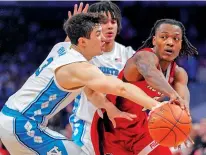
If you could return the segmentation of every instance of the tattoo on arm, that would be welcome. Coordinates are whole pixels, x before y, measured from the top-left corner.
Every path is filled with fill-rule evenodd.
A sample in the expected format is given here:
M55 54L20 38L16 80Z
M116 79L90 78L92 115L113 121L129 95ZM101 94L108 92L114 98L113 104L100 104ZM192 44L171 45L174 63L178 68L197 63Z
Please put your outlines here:
M142 53L138 53L138 54L136 57L136 64L137 68L140 73L145 79L149 85L153 87L155 89L159 91L169 97L172 95L177 94L176 92L170 85L164 76L162 72L157 69L157 65L159 64L159 61L157 57L154 53L148 52L140 52Z
M145 77L151 74L149 74L149 73L154 70L156 71L157 70L156 65L158 61L156 57L153 53L146 52L142 52L137 54L140 54L138 55L137 55L136 60L136 64L139 72Z

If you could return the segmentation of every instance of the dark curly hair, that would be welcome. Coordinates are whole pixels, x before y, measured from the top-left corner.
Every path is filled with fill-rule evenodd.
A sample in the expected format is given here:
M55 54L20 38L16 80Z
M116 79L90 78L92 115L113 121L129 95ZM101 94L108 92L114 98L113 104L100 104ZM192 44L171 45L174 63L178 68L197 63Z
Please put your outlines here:
M88 39L90 38L90 35L95 26L96 26L99 24L104 23L106 22L106 18L103 14L99 13L81 13L74 16L66 21L65 20L64 27L63 25L65 31L67 35L70 39L72 44L76 45L78 44L78 40L80 37L84 37Z
M121 22L122 18L120 9L116 4L109 1L100 1L102 2L98 2L93 4L89 6L88 12L100 12L98 13L102 12L101 13L105 12L107 14L109 11L112 17L112 19L113 19L117 20L118 30L117 28L117 33L120 33L121 27L122 29Z

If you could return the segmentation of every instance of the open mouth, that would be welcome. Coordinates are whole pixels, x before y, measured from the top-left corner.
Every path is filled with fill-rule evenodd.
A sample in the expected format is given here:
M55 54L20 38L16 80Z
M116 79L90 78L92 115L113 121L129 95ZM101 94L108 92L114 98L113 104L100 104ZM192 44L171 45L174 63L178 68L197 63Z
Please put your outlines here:
M173 50L169 49L164 50L167 52L165 53L172 54L173 52Z

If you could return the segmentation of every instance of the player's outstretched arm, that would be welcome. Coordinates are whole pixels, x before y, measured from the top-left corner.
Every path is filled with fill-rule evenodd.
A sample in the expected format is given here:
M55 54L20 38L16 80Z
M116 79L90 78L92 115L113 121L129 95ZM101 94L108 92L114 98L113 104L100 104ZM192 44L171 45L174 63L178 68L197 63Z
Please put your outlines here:
M173 89L166 79L161 71L157 69L158 63L159 65L159 60L155 54L151 52L137 52L133 60L136 65L138 71L145 79L149 85L161 92L165 95L169 97L170 97L171 100L176 99L179 97L178 93Z
M185 102L185 104L188 110L189 110L190 97L190 93L187 85L188 83L188 76L185 70L181 67L177 67L176 69L174 82L174 86L173 86L175 90Z
M190 113L189 105L190 101L190 93L187 85L188 83L188 76L185 70L181 67L177 67L176 70L175 75L174 86L175 92L176 90L178 94L179 94L182 99L182 103L184 103L184 105L185 105L189 115ZM184 142L184 143L187 148L188 142L189 140L191 144L195 144L194 143L190 136L187 138L189 139Z
M91 89L87 87L85 87L84 90L85 94L86 94L89 101L98 108L105 109L109 118L111 121L115 129L116 125L115 118L124 118L128 120L129 120L133 121L132 120L137 117L136 115L125 112L120 111L113 103L109 101L103 93L101 93L94 91Z
M86 62L81 62L83 63L75 63L68 65L66 65L56 70L56 78L58 83L64 88L69 89L86 86L91 89L97 92L109 94L113 94L119 96L129 99L134 102L137 103L146 108L151 109L159 103L147 95L139 88L134 85L129 83L125 83L118 79L114 77L110 76L105 76L97 67Z

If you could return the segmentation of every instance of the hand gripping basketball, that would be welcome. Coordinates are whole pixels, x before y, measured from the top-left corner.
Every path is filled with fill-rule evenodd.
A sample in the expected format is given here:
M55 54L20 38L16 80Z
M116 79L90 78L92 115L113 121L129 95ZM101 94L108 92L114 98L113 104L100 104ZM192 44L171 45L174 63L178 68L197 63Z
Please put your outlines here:
M181 107L175 104L166 104L166 103L154 108L151 112L148 119L148 127L151 137L161 145L169 147L176 147L186 141L189 136L189 135L191 128L191 117L190 117L185 109L181 109Z

